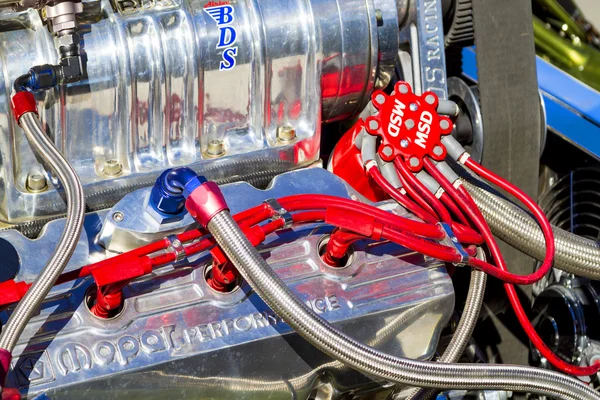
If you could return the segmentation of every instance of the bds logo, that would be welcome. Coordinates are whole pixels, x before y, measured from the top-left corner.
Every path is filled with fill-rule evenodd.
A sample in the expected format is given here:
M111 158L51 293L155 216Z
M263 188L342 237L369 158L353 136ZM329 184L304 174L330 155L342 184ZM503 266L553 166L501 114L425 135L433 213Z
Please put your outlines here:
M223 59L220 63L220 70L230 70L234 68L236 64L236 58L238 54L238 47L236 45L238 34L236 28L232 25L235 20L235 10L229 1L220 1L218 2L212 1L205 5L204 10L215 22L219 29L219 40L216 47L217 50L224 49L222 56Z

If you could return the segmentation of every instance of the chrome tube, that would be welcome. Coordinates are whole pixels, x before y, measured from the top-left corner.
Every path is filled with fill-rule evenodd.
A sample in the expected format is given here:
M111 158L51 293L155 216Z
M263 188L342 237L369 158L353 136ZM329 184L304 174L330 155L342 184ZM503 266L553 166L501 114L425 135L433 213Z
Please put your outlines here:
M546 248L545 240L540 227L530 215L512 203L499 197L476 185L467 181L463 181L463 185L471 195L484 216L494 234L507 243L528 255L540 261L544 259ZM576 275L594 280L600 280L600 244L594 241L573 234L553 226L555 238L556 251L553 265L557 268Z
M600 399L600 394L573 378L551 371L529 367L502 365L466 365L416 361L388 355L358 342L338 330L297 299L251 244L227 211L221 211L209 222L208 228L231 261L260 297L287 323L299 334L310 343L328 355L365 374L388 381L415 386L442 389L450 388L465 389L496 389L535 393L562 399L580 400L585 399Z
M12 352L22 332L30 319L39 307L62 272L73 254L80 237L83 225L85 212L85 199L83 190L78 176L65 158L55 147L52 141L46 136L39 119L35 113L30 112L23 114L19 121L32 148L53 170L62 184L65 192L67 205L67 215L63 232L54 252L43 270L10 316L0 338L0 347Z

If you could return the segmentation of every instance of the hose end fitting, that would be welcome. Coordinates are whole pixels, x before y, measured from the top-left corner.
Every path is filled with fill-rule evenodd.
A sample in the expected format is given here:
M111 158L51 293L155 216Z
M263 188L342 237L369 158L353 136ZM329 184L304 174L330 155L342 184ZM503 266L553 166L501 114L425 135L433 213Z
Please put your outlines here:
M150 205L157 211L166 215L175 215L180 214L184 210L186 199L195 189L208 182L205 178L197 175L192 169L183 167L184 168L178 168L166 170L157 180L152 190L150 200Z
M195 188L187 198L186 203L186 207L191 216L200 224L205 227L207 227L212 218L221 212L228 209L226 201L221 191L216 183L212 182L205 182Z
M180 213L185 207L193 218L205 228L212 218L220 212L229 209L224 197L216 183L207 181L205 177L199 175L191 169L183 167L167 170L157 180L152 190L150 199L151 205L158 211L162 213L172 215Z
M12 360L12 354L8 350L4 349L0 349L0 397L1 395L3 386L10 367L10 364Z
M21 118L25 113L32 112L38 114L36 101L34 95L30 92L25 91L21 91L14 94L11 99L11 108L15 119L18 125Z

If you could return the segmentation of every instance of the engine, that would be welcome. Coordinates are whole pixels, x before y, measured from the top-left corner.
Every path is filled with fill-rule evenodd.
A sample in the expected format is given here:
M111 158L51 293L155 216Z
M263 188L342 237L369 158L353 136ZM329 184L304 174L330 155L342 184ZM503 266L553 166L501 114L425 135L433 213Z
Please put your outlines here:
M597 160L560 136L554 118L573 114L573 105L537 83L534 45L544 43L542 55L554 54L538 29L540 18L548 17L549 30L562 17L562 36L597 47L597 32L549 1L500 3L493 0L0 0L0 58L4 99L0 104L0 221L0 393L2 400L107 398L342 399L547 399L599 399L600 337L596 328L600 251L594 236L575 228L576 190L560 191L579 168L595 178ZM571 216L566 224L563 210L568 202Z
M173 392L182 397L194 397L199 391L216 398L306 397L323 386L340 393L371 389L379 386L307 345L274 313L245 282L232 282L232 287L220 292L209 284L213 264L209 255L199 255L177 262L185 268L167 267L132 283L123 292L124 301L110 318L98 318L90 309L96 288L93 280L57 286L37 316L32 319L15 353L15 362L7 384L32 397L44 392L49 397L70 398L109 396L115 386L130 388L122 395L163 396ZM402 249L389 249L390 245L383 242L375 253L357 245L347 268L335 269L325 265L318 254L331 230L324 225L296 227L279 237L270 237L260 249L274 269L307 306L337 325L349 335L372 344L385 351L420 359L433 357L437 339L452 313L454 302L452 283L443 265ZM324 170L316 168L280 175L267 191L260 191L244 182L223 186L223 192L233 213L259 205L267 199L309 193L334 195L347 198L356 194L339 179ZM85 229L67 271L105 257L106 250L95 240L107 226L117 225L112 236L121 238L116 231L128 229L115 221L142 220L144 211L139 202L150 191L143 189L127 196L110 211L90 214L85 218ZM18 278L22 280L38 275L45 261L38 254L41 248L51 250L61 232L63 221L52 221L37 240L24 242L18 248L20 268ZM2 239L11 243L21 235L7 231ZM133 235L144 241L144 230L140 229ZM381 205L394 211L397 205Z

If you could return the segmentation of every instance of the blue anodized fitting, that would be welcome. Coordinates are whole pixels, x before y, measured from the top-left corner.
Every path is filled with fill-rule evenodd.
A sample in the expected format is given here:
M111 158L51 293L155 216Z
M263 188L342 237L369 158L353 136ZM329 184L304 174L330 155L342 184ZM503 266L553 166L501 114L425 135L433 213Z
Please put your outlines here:
M189 168L182 167L173 169L167 170L158 178L151 192L150 201L151 206L157 211L163 214L170 215L176 215L184 212L186 199L196 189L208 181Z

